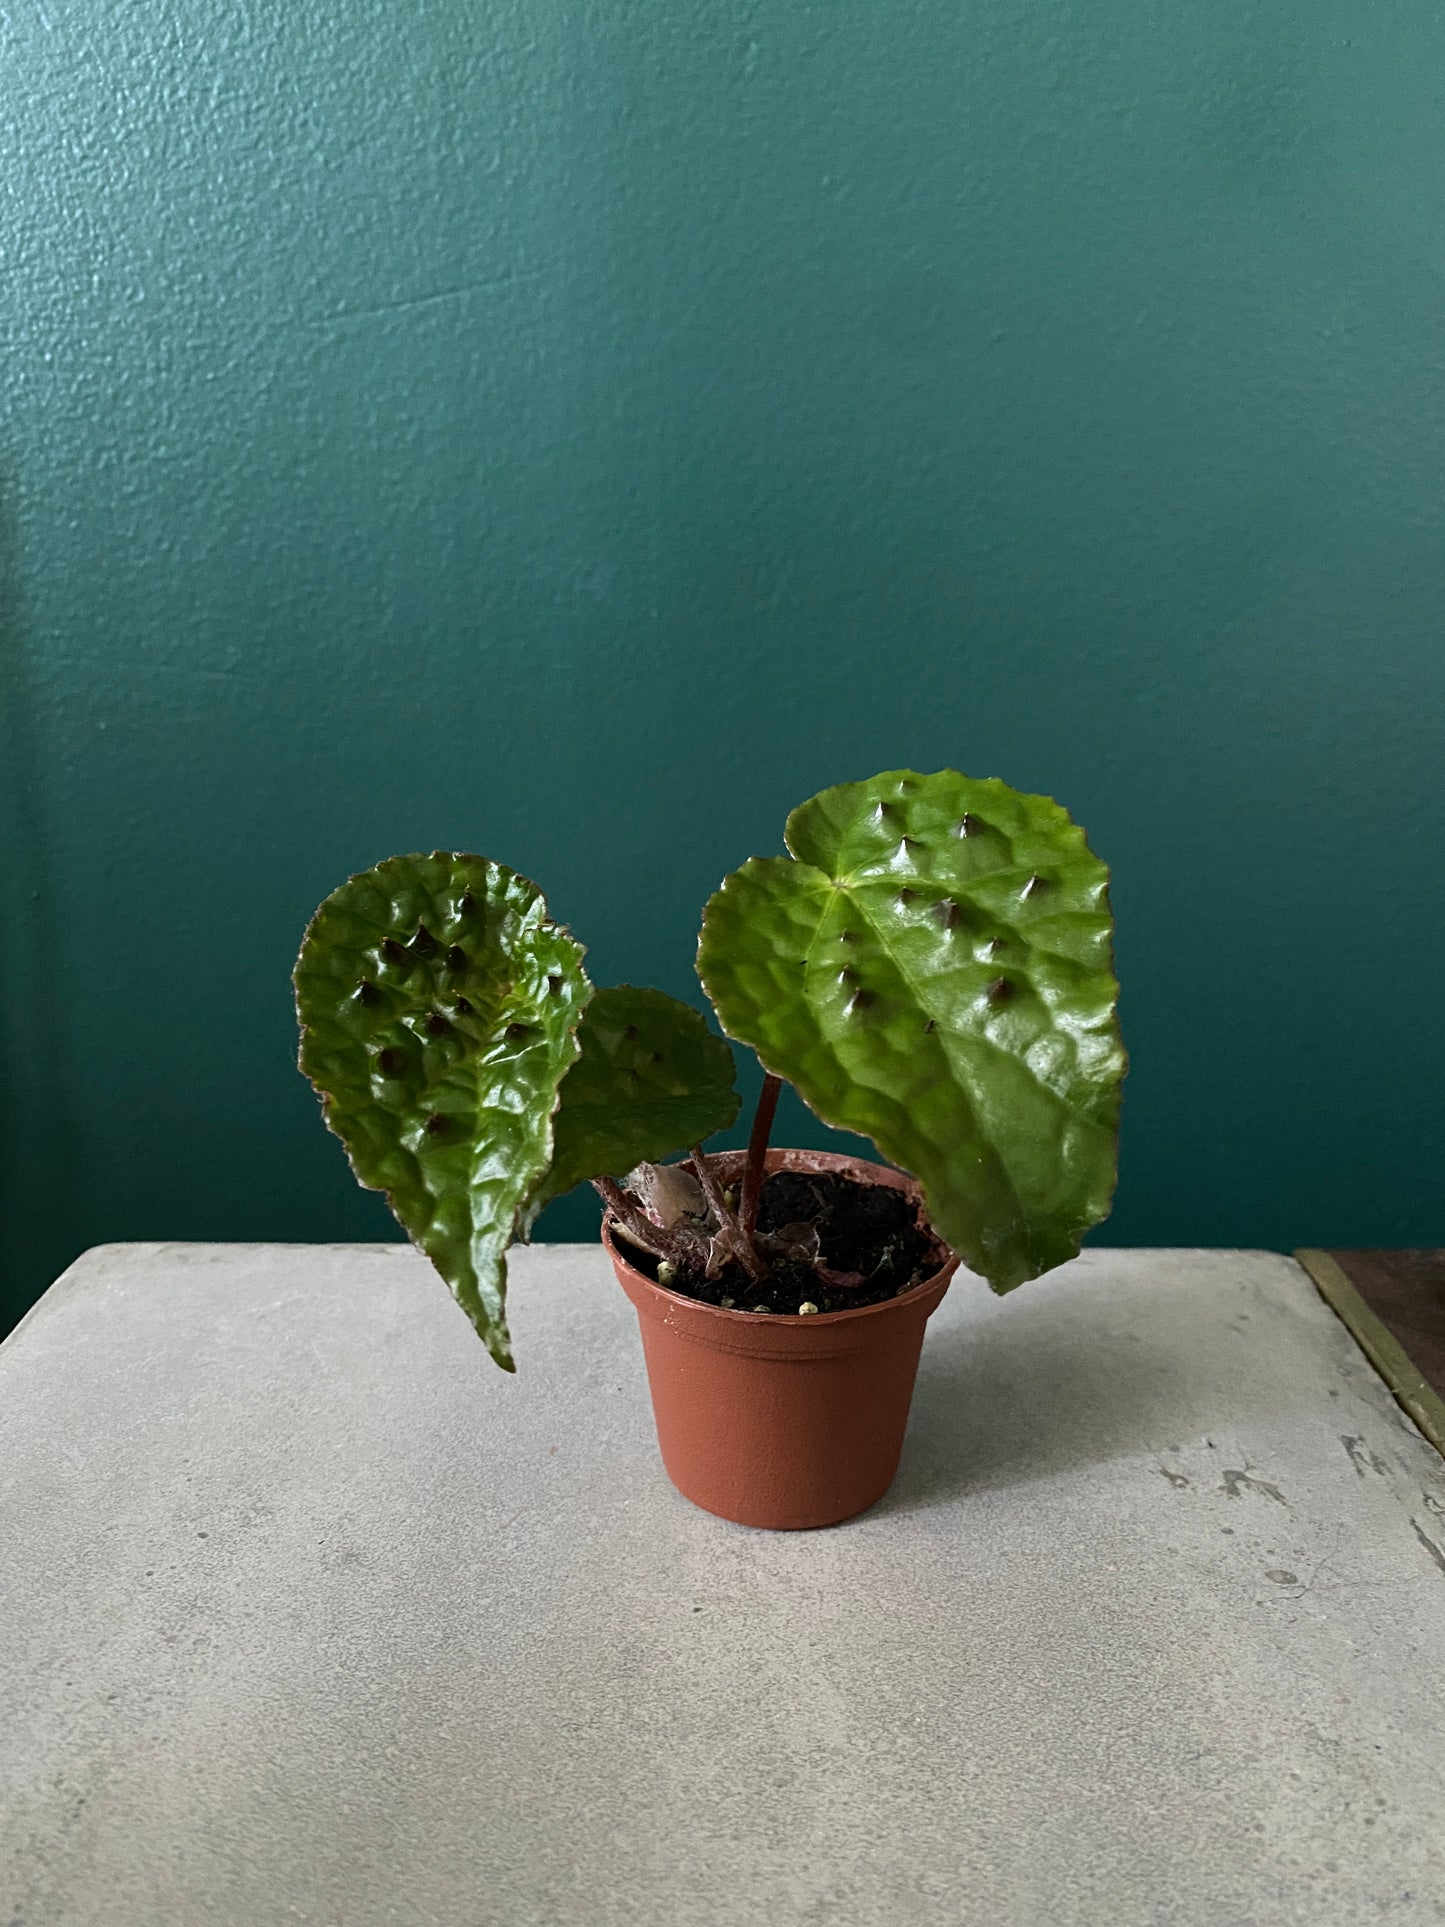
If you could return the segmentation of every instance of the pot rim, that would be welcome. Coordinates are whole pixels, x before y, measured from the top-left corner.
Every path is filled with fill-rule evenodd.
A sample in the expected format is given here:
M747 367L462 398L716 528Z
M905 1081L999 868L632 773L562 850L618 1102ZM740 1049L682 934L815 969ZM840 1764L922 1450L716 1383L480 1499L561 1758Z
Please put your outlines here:
M733 1310L670 1290L638 1269L619 1247L612 1234L618 1222L610 1208L604 1212L600 1239L615 1266L624 1267L632 1279L658 1300L753 1329L779 1326L789 1331L835 1328L900 1309L950 1281L960 1262L924 1215L924 1221L945 1257L935 1270L906 1291L868 1305L810 1314ZM908 1192L921 1207L923 1201L921 1187L908 1173L852 1155L790 1147L770 1147L764 1158L764 1176L783 1169L831 1173ZM747 1156L742 1150L704 1153L707 1164L724 1177L740 1176Z

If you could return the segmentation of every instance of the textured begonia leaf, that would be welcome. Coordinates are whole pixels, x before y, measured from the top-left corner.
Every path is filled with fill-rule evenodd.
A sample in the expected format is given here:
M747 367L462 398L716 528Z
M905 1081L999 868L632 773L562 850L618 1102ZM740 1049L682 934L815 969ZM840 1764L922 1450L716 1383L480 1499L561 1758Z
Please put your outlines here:
M751 1045L769 1070L790 1081L825 1122L869 1136L888 1160L918 1177L937 1231L997 1290L1004 1291L1076 1255L1083 1232L1107 1214L1115 1181L1120 1085L1126 1062L1116 1019L1107 869L1087 848L1083 832L1054 800L948 770L927 776L903 770L827 790L792 812L785 831L791 858L751 859L727 879L705 908L698 971L727 1034Z
M697 1010L654 989L620 986L597 990L577 1031L581 1055L563 1080L554 1127L553 1163L528 1205L521 1224L528 1231L544 1204L583 1181L601 1175L621 1176L641 1162L654 1163L733 1124L739 1108L732 1051Z
M505 1259L519 1207L550 1164L557 1089L579 1053L576 1030L591 992L578 942L552 921L534 883L479 856L436 853L391 858L345 883L320 906L306 934L295 972L302 1069L321 1094L326 1121L342 1140L360 1183L385 1192L392 1211L449 1285L498 1364L514 1369L505 1317Z

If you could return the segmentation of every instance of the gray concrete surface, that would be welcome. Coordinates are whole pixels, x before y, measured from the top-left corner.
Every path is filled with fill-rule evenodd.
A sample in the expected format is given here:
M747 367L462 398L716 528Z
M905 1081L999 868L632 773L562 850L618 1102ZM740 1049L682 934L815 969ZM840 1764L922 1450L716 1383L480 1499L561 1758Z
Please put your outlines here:
M72 1268L0 1353L2 1927L288 1923L634 1927L1068 1927L1322 1927L1445 1921L1445 1471L1293 1263L1262 1253L1100 1251L1000 1302L963 1276L933 1323L902 1474L888 1500L856 1523L814 1535L768 1535L717 1522L673 1494L655 1458L633 1318L595 1247L536 1248L513 1267L520 1377L499 1375L426 1265L402 1248L165 1245L97 1249Z

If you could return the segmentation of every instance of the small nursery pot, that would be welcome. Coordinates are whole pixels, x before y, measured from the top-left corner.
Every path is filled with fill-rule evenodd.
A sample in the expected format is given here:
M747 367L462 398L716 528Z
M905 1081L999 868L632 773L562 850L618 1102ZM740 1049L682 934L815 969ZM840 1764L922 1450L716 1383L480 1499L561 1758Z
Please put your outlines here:
M621 1284L638 1313L662 1460L675 1487L698 1506L740 1524L777 1529L819 1528L853 1517L880 1498L894 1478L904 1436L926 1321L943 1298L958 1262L952 1255L929 1279L896 1298L850 1310L803 1316L728 1310L673 1293L630 1265L614 1241L611 1214L603 1223L602 1238ZM840 1155L778 1148L767 1153L765 1169L828 1173L920 1194L914 1180L890 1168ZM744 1153L713 1154L707 1161L724 1184L740 1179Z

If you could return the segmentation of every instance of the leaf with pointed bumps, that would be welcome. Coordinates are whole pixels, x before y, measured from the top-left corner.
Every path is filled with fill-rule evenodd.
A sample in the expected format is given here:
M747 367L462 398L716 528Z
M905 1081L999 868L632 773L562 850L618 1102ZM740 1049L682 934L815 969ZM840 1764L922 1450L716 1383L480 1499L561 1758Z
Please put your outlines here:
M320 906L306 934L295 971L302 1069L321 1094L326 1121L342 1140L359 1182L385 1193L392 1212L445 1279L498 1364L514 1369L505 1316L505 1259L518 1209L550 1164L558 1087L578 1056L577 1028L591 993L578 943L551 919L534 883L480 856L436 853L392 858L350 879Z
M1076 1255L1083 1232L1107 1214L1115 1181L1120 1086L1126 1061L1118 1030L1107 869L1089 850L1082 831L1053 799L1019 793L997 779L898 771L824 791L791 813L785 835L791 858L751 859L725 880L705 909L697 969L727 1034L753 1046L767 1069L790 1081L825 1122L869 1136L887 1159L918 1177L937 1231L997 1290L1004 1291Z
M577 1032L581 1056L563 1080L555 1123L553 1162L522 1215L521 1228L528 1232L542 1206L579 1183L602 1174L620 1176L641 1163L655 1163L733 1124L739 1108L732 1051L697 1010L654 989L620 986L597 990Z

